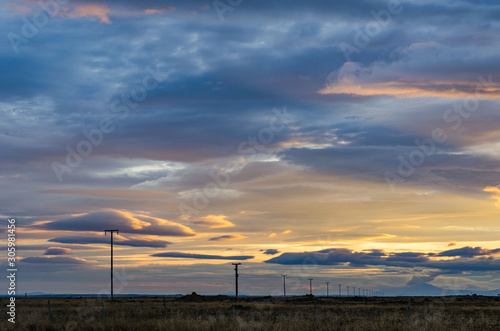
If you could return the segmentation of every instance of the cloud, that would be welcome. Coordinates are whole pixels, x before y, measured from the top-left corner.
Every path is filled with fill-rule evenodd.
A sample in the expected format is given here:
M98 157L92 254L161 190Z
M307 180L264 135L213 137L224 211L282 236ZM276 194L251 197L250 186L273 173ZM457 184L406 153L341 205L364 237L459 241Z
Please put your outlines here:
M67 248L55 247L51 247L47 249L46 250L43 254L44 255L54 256L59 255L67 255L71 254L71 249Z
M221 235L223 236L214 237L209 239L209 241L224 241L237 240L247 238L241 235Z
M124 199L139 200L164 199L170 196L170 194L160 192L156 192L143 190L130 190L108 189L53 189L49 190L45 190L39 191L36 193L47 194L72 195L79 195L95 197L100 197L112 199Z
M59 256L55 257L29 257L21 259L20 262L24 263L41 264L85 264L90 262L90 261L83 259L71 257L62 256Z
M487 249L484 249L480 247L471 247L467 246L462 248L449 250L441 252L436 256L457 257L455 256L465 257L488 256L489 256L500 253L500 249L495 249L491 250Z
M392 80L387 77L384 80L382 77L378 78L377 74L383 75L380 71L384 69L379 67L363 68L359 63L346 62L335 75L333 82L318 92L321 94L348 94L362 96L378 96L385 95L400 98L431 97L447 98L486 97L496 98L500 97L500 86L496 85L490 86L484 86L479 80L465 81L440 79L442 80L426 80L419 78L400 78L397 80Z
M280 251L276 249L267 249L265 250L259 250L264 253L262 254L271 255L275 255L279 253L280 253Z
M144 12L146 15L157 14L161 14L175 11L176 9L175 7L171 6L167 6L167 8L157 9L149 9L149 8L144 10Z
M110 9L108 9L105 5L97 4L89 4L81 5L83 4L78 4L75 9L70 12L68 16L72 18L89 17L95 17L99 18L101 23L111 24L111 20L109 18Z
M500 207L500 188L499 186L493 187L491 186L489 186L483 189L484 193L485 192L493 193L491 197L491 199L495 200L496 202L496 206Z
M129 212L114 210L107 210L107 211L87 213L77 216L61 220L48 222L41 226L46 229L70 231L87 231L102 232L106 229L119 229L120 233L127 233L153 235L186 237L195 235L193 230L183 225L166 220L145 215L129 213Z
M405 284L408 286L416 286L424 284L431 282L437 277L443 274L443 272L433 272L426 275L415 275Z
M140 247L163 248L172 243L171 242L160 240L147 239L135 238L130 239L122 236L118 236L114 235L114 244L118 245L136 247ZM103 235L101 236L63 236L47 240L50 242L54 242L68 244L110 244L110 238Z
M388 253L381 250L362 251L358 252L343 248L332 248L314 252L292 253L285 253L264 262L286 265L331 265L370 266L403 267L406 268L426 268L457 272L470 271L493 271L497 268L500 268L500 260L494 259L491 255L499 253L500 249L490 250L485 250L480 248L474 249L467 247L460 249L442 252L437 254L431 253L405 252L397 253ZM463 256L469 257L465 259L459 258L451 260L443 260L435 259L436 256ZM488 256L488 258L481 257L476 259L470 259L475 256Z
M196 254L177 252L166 252L164 253L159 253L151 255L151 256L156 257L179 258L201 259L216 260L247 260L252 259L255 257L253 256L230 256L212 255L200 254Z
M206 226L210 228L219 228L232 227L236 225L227 220L227 216L221 214L219 215L208 215L204 217L201 217L191 221L191 223L199 225Z

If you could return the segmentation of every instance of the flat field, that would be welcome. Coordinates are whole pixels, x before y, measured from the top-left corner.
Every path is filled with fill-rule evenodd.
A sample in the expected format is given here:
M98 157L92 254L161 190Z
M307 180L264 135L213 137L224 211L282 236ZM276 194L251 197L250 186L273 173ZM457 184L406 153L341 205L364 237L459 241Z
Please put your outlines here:
M179 298L145 297L118 298L111 302L107 299L93 298L16 298L16 325L7 322L6 307L7 298L3 298L3 317L0 323L0 330L149 330L295 330L299 331L316 330L500 330L500 297L465 296L445 297L352 297L348 298L330 297L294 297L285 299L273 297L241 298L233 304L233 299L225 296L208 297L195 295L189 295ZM50 300L50 316L49 313L48 300ZM411 314L408 306L411 301Z

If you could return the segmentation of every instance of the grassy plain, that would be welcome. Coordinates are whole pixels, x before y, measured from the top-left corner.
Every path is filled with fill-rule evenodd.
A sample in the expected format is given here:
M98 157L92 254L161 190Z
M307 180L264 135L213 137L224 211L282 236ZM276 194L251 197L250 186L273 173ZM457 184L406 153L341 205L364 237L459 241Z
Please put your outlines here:
M297 297L284 299L267 297L255 298L242 298L233 304L233 299L225 296L213 297L191 295L179 298L166 298L164 306L164 298L119 298L111 303L108 299L90 298L17 298L16 303L16 325L7 322L5 297L3 306L4 315L0 324L0 330L149 330L294 330L298 331L319 330L469 330L500 330L500 297L465 296L449 297L389 297L379 298ZM51 314L48 313L48 300L50 300ZM408 305L411 301L411 319ZM102 307L104 301L104 313Z

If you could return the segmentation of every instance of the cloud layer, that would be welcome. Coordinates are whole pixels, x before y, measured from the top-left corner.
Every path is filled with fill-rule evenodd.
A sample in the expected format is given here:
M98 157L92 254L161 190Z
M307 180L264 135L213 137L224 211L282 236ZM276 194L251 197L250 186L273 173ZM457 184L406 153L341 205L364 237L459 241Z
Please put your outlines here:
M423 268L458 271L462 272L469 271L494 271L498 269L500 265L500 259L494 259L493 255L500 253L500 249L489 250L478 247L474 248L470 247L463 247L463 248L445 251L437 254L431 253L406 252L396 253L387 253L381 250L377 250L357 252L348 249L338 248L327 249L315 252L291 253L284 253L279 256L266 261L266 263L271 263L287 265L335 265L346 264L352 266L379 266L394 267L417 268ZM441 260L433 259L434 256L459 257L451 260ZM481 256L486 256L491 258L486 259Z
M104 235L104 229L120 229L115 237L117 264L142 277L129 285L143 293L158 293L167 273L175 288L190 293L198 286L205 291L232 291L232 279L219 265L238 259L246 261L249 292L268 294L275 290L276 277L298 264L318 262L317 275L300 274L296 277L327 280L333 271L343 283L363 281L379 288L455 281L468 287L494 290L498 284L489 276L498 266L500 199L499 115L500 69L498 57L500 5L493 1L388 1L384 0L294 1L244 1L221 14L209 0L73 1L55 8L44 8L35 0L2 3L0 26L5 35L0 42L0 153L1 213L4 219L16 217L23 233L19 246L24 258L27 292L43 289L95 292L107 286L110 238Z

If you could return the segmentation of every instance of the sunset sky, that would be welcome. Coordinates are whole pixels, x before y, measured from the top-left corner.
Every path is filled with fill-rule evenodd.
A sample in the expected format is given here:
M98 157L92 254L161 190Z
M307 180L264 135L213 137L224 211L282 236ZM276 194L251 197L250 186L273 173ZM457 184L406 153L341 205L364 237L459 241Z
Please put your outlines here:
M326 294L325 282L343 286L377 290L392 294L418 293L451 294L466 291L481 293L500 289L500 60L500 4L493 0L340 0L332 1L202 0L88 1L25 0L1 2L0 81L0 213L3 219L17 218L19 292L104 293L109 289L109 238L104 229L120 229L115 239L115 293L172 294L176 293L229 294L234 292L233 262L241 262L240 293L255 295L281 295L281 274L288 274L288 294L307 294L312 277L315 294Z

